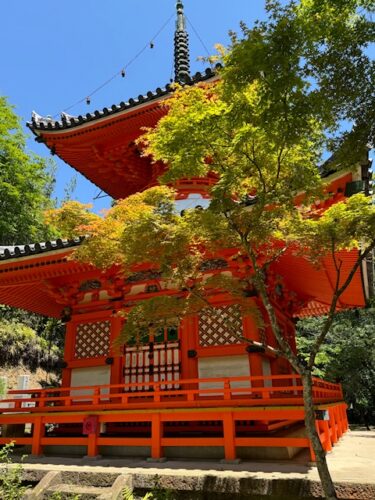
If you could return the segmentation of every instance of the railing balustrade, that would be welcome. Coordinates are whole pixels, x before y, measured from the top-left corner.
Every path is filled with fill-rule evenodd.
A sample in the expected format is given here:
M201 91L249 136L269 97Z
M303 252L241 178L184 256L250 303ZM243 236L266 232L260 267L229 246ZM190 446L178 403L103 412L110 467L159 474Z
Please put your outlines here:
M174 408L189 407L242 406L246 405L255 406L302 404L303 387L300 376L295 374L279 375L245 377L186 379L172 380L107 385L51 388L47 389L13 390L9 391L7 399L1 401L8 404L8 408L0 408L0 413L15 412L19 413L38 412L75 411L84 409L100 410L140 408ZM342 400L342 393L341 386L313 377L313 395L315 403L328 403Z

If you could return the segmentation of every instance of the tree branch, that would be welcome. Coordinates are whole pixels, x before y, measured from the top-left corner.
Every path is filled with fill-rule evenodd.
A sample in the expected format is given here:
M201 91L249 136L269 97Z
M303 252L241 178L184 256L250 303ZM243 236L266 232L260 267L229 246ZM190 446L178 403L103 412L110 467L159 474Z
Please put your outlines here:
M375 240L362 252L360 251L357 259L346 279L340 288L338 284L333 296L329 312L321 332L311 350L311 351L308 363L309 370L313 368L317 354L329 331L334 319L334 315L336 310L337 303L340 297L348 287L352 280L359 267L363 261L371 252L375 247Z

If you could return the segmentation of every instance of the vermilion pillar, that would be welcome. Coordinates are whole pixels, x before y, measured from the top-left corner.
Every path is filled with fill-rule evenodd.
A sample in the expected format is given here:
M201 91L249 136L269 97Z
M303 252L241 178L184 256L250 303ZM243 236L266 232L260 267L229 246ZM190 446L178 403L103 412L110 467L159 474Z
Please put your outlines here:
M69 387L71 383L71 368L69 368L69 362L73 360L74 356L75 339L76 323L71 321L66 324L65 342L64 351L64 360L68 365L68 367L62 370L62 387Z
M196 351L197 347L198 318L195 316L191 316L183 319L180 325L180 338L181 360L182 367L181 374L181 378L188 379L196 378L198 372L197 361L197 357L192 357L193 351Z
M247 338L256 342L260 342L260 334L259 329L256 324L254 318L248 316L243 318L244 333ZM263 376L262 359L262 355L258 353L252 353L249 355L250 359L250 372L251 376ZM259 387L263 386L262 381L255 381L251 384L255 387Z
M113 362L111 366L111 371L110 384L119 384L123 382L122 377L121 371L122 365L122 355L121 348L114 345L114 341L117 339L120 334L122 326L122 318L115 316L111 318L111 329L110 346L109 357L113 357Z

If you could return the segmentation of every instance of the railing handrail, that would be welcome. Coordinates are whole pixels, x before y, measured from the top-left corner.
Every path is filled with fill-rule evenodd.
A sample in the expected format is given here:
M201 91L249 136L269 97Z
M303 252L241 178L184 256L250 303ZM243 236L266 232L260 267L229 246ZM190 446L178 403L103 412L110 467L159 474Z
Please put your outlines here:
M96 390L101 397L108 395L106 393L102 394L104 390L108 389L110 395L111 389L119 389L123 390L141 388L157 389L158 391L165 392L160 386L175 386L192 385L206 383L222 383L224 388L225 384L229 384L231 390L239 389L230 385L234 382L250 382L249 388L254 391L264 390L265 391L288 390L286 388L275 385L270 386L254 387L251 382L280 381L290 379L301 380L301 376L297 374L284 374L282 375L258 376L224 377L184 379L136 382L124 384L109 384L85 386L73 386L39 389L12 390L8 391L8 395L25 395L29 394L35 397L38 393L42 399L43 395L48 399L49 397L56 398L50 394L68 392L69 394L73 391L85 391L89 390L94 393L88 396L93 396ZM341 391L341 385L325 381L314 376L313 381L313 388L320 388L331 391ZM292 384L286 387L291 390L297 390L302 387ZM222 387L217 387L212 389L218 391ZM85 395L73 395L73 397L82 397ZM136 392L130 391L131 395Z

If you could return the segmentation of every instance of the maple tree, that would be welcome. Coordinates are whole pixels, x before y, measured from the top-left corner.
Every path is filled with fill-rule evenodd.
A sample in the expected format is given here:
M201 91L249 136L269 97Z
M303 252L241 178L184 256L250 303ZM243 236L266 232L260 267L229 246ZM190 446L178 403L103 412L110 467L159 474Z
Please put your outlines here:
M244 290L255 289L267 312L267 320L277 340L277 355L285 357L302 378L307 431L316 456L319 473L326 498L337 498L327 465L325 454L315 428L315 415L312 394L312 375L319 351L334 321L338 301L349 285L364 259L370 256L375 245L375 208L364 194L357 194L321 212L314 208L313 201L325 197L322 169L358 168L364 158L368 141L373 139L374 89L374 63L365 51L373 39L374 25L367 14L375 9L372 1L337 0L333 1L302 0L284 5L276 1L267 1L268 21L256 23L252 29L243 26L242 37L232 36L232 44L228 50L219 47L219 58L223 64L219 80L212 84L178 87L167 103L169 113L139 139L145 155L169 165L161 181L169 186L179 179L216 174L218 181L210 190L210 203L207 209L186 210L182 217L176 210L173 189L166 186L156 187L117 202L103 218L98 217L83 224L80 215L69 231L91 235L74 253L74 258L91 263L102 269L120 265L125 276L137 264L142 263L161 272L165 282L174 284L175 293L142 301L126 313L123 341L129 336L136 336L142 326L174 321L203 307L210 307L209 296L211 290L223 290L231 294L245 310ZM331 256L336 272L330 309L311 345L308 356L301 357L294 353L279 326L267 282L267 271L289 248L320 265L322 257ZM232 256L242 263L245 272L241 280L223 276L204 280L202 267L207 255L215 255L223 249L234 249ZM350 271L344 273L339 251L357 250L357 257ZM334 152L329 163L319 168L325 150ZM344 119L350 124L345 130L339 127ZM297 205L296 195L303 192Z

